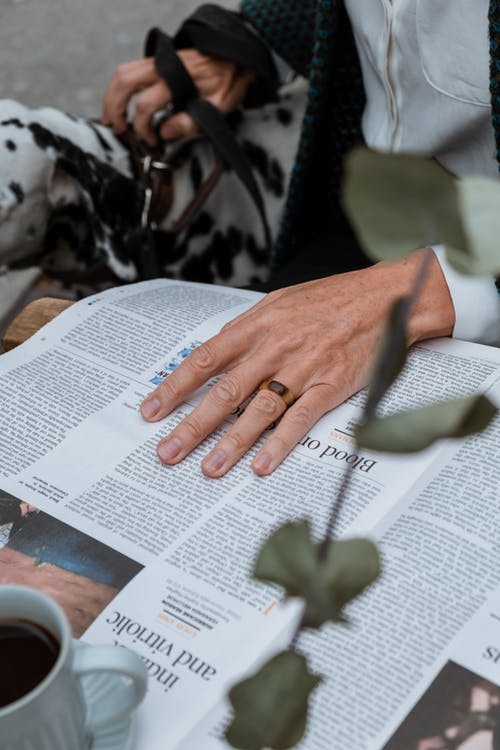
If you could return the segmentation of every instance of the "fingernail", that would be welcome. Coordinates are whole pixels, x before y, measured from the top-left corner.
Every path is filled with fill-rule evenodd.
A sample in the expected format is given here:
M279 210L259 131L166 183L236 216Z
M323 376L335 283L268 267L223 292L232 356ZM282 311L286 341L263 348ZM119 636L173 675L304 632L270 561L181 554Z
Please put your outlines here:
M157 415L161 407L161 402L155 397L150 397L143 402L141 406L141 412L144 418L150 419Z
M271 464L272 460L272 456L268 453L262 453L256 456L252 464L253 470L259 473L265 473L269 468Z
M158 453L162 461L168 462L176 458L180 452L183 446L181 441L176 437L166 437L158 446Z
M208 473L211 474L221 469L225 463L227 459L226 455L223 451L219 450L215 450L211 453L203 460L202 465L203 470Z

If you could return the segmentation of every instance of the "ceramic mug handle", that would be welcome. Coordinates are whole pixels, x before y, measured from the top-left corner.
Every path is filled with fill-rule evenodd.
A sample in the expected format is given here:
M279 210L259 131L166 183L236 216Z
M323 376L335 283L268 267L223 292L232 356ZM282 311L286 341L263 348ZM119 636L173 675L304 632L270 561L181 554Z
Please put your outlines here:
M73 673L79 677L89 674L99 674L114 675L124 678L101 698L95 706L91 706L87 719L87 730L94 732L106 725L120 720L132 711L141 701L146 693L147 685L147 671L145 665L137 654L125 648L112 646L98 646L88 645L80 642L75 644L72 666Z

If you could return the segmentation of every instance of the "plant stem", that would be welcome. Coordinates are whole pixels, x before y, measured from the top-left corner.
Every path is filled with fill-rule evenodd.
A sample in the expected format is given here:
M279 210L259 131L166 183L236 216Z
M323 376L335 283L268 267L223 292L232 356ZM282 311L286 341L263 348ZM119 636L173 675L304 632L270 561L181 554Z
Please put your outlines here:
M319 560L323 562L326 558L331 540L333 539L336 526L351 480L353 472L350 466L346 466L342 477L342 481L332 506L323 538L319 546L318 553ZM402 324L405 332L408 319L425 282L433 256L431 247L424 249L423 258L413 282L409 293L404 300L402 310ZM304 626L308 606L304 603L300 617L289 645L289 650L295 651L298 639ZM363 410L362 419L365 420L373 416L380 398L372 402L367 401ZM384 375L385 374L381 374L381 381Z
M330 542L333 537L335 529L340 513L352 476L352 470L350 466L346 466L342 477L342 481L332 506L325 531L323 539L319 547L318 557L320 561L324 561L326 558Z
M288 648L289 651L295 651L298 639L301 632L304 626L307 606L304 601L302 608L301 614L299 618L295 629L290 641Z
M319 548L319 558L322 562L325 560L330 542L334 535L335 528L352 476L352 469L347 465L343 475L341 486L337 494L330 513L324 536ZM426 248L423 254L423 258L412 284L410 292L404 301L403 314L403 324L405 328L410 314L417 299L427 276L430 264L432 262L433 252L431 248ZM361 419L365 420L373 414L369 413L376 408L377 404L368 404L367 400Z

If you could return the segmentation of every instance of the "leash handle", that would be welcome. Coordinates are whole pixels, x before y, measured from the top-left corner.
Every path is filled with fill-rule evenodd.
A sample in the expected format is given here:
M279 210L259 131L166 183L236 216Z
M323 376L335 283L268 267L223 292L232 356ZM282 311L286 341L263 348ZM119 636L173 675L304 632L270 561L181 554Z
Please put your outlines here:
M176 97L174 104L176 110L180 107L188 113L198 125L226 165L234 171L249 194L259 214L262 223L267 250L271 252L272 242L263 199L257 182L244 152L226 121L217 109L207 100L200 99L192 78L177 54L172 40L160 29L154 28L147 35L145 49L147 56L154 56L156 68Z

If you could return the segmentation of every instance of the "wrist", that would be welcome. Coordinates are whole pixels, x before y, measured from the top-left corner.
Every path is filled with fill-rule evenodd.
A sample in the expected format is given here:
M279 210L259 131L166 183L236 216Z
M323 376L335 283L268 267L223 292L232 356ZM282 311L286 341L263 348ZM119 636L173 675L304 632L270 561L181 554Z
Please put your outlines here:
M455 323L455 312L453 303L443 271L435 254L431 250L431 256L426 275L418 295L413 304L408 323L408 339L410 345L417 341L440 337L448 337L452 335ZM395 283L394 299L410 294L420 269L430 248L415 251L400 261L389 263L384 262L377 265L390 272Z

